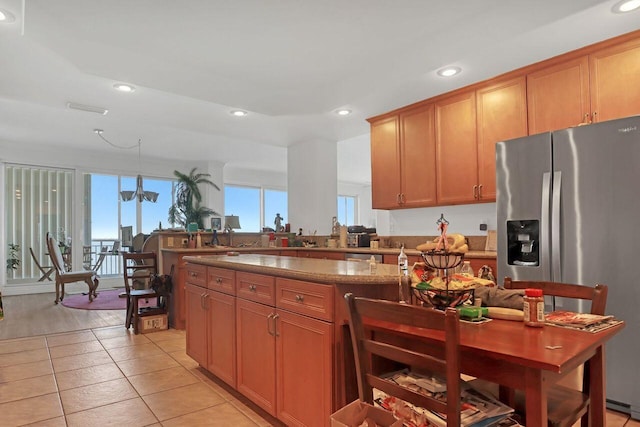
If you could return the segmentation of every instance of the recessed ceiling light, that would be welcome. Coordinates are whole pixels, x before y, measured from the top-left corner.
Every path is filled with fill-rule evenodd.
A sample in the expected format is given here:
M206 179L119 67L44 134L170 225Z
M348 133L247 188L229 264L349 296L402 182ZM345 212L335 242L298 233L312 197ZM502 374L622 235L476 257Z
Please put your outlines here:
M245 111L241 110L233 110L229 113L237 117L243 117L249 114Z
M135 87L131 85L122 83L118 83L113 85L113 87L118 90L124 92L133 92L135 91Z
M459 67L447 67L441 69L437 71L437 74L443 77L450 77L458 74L463 70Z
M640 0L624 0L615 4L611 10L615 13L625 13L633 11L640 8Z
M15 21L15 16L10 12L4 9L0 9L0 23L11 23Z
M351 110L347 109L340 109L336 111L336 115L337 114L341 116L346 116L351 114L352 112Z

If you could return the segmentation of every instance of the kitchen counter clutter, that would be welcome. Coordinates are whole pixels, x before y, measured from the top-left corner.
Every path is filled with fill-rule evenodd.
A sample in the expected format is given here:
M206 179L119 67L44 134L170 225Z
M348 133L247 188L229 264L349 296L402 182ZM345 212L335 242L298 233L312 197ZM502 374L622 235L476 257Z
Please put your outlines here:
M342 296L347 292L372 298L398 300L397 266L379 264L371 271L368 262L318 259L256 254L204 255L193 253L183 257L185 273L184 300L186 323L187 354L210 372L287 425L328 426L331 413L357 397L354 362L348 339L347 310Z

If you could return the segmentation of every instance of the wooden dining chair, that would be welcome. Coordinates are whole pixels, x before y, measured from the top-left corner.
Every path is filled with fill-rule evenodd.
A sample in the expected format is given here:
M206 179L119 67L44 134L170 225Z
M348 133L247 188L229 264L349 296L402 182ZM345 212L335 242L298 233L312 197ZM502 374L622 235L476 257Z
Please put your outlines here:
M127 301L126 308L126 313L125 326L128 330L133 324L134 333L138 335L139 329L139 318L142 317L139 305L139 301L143 299L147 300L152 298L156 298L157 303L153 314L160 312L166 313L168 305L166 301L161 301L160 296L153 289L149 288L150 282L152 276L158 274L157 258L155 252L151 252L131 253L123 252L123 274Z
M88 296L90 303L97 295L96 290L99 284L99 280L96 272L92 270L72 271L68 271L63 256L56 240L48 231L46 237L48 253L55 270L56 294L55 304L64 299L64 284L83 281L89 286Z
M54 267L49 265L45 266L41 265L39 261L34 252L32 247L29 248L31 256L37 268L38 268L42 275L38 280L40 283L40 281L44 281L45 279L51 281L51 276L54 272Z
M446 383L447 396L460 396L460 330L458 312L450 307L444 312L432 309L387 301L355 297L349 292L344 296L348 307L349 323L354 354L359 396L361 401L373 404L373 388L420 407L446 414L448 426L460 426L461 398L448 398L445 402L409 389L387 379L376 367L380 361L400 363L422 373L429 373L443 379ZM446 335L445 348L434 346L425 348L421 353L402 347L402 336L400 332L396 335L385 327L384 334L368 331L363 323L363 318L385 322L391 325L391 330L398 330L407 325L438 331Z
M571 426L580 419L582 427L587 427L589 422L588 412L590 403L589 390L590 383L588 363L567 374L560 383L555 385L549 390L547 399L549 426ZM608 289L607 285L599 284L592 287L588 286L564 283L537 281L515 281L506 276L504 283L504 289L524 289L531 288L542 289L544 296L558 297L581 300L589 305L588 312L592 314L604 315L606 308ZM515 405L518 410L523 398L517 392L515 398ZM576 383L577 387L564 385L570 383Z

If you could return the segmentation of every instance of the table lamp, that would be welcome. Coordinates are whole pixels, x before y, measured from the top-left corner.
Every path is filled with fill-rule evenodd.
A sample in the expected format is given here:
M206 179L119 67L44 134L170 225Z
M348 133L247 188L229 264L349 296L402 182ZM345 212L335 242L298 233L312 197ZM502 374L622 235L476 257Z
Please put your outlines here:
M225 229L229 234L229 246L232 246L232 234L234 229L240 229L239 217L234 215L228 215L230 216L225 216Z

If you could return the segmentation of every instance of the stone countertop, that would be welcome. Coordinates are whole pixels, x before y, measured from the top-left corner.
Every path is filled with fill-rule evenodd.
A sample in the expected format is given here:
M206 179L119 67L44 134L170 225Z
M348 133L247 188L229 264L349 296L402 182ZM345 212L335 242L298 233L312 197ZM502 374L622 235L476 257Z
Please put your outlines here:
M355 261L346 261L253 254L241 254L232 256L228 255L201 255L185 256L184 260L191 263L248 272L329 284L370 284L375 285L398 284L397 266L378 263L374 272L370 272L369 262Z
M205 252L210 253L218 252L223 253L230 251L242 253L248 252L267 251L278 251L282 252L303 250L304 251L330 252L353 253L389 255L398 255L400 251L398 248L384 248L372 249L365 247L334 248L318 247L253 247L249 246L245 247L209 246L203 246L205 247L192 249L186 248L162 248L161 250L165 252L176 253L185 255L190 254L197 254ZM487 251L470 251L465 254L465 257L472 258L479 258L496 259L497 252ZM405 254L419 256L421 251L413 249L405 249Z

